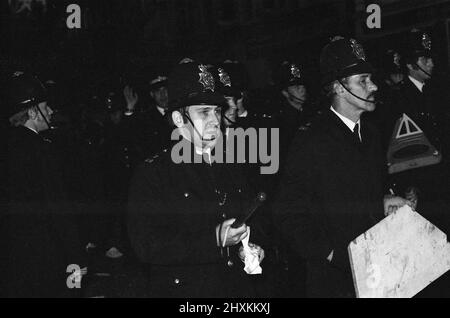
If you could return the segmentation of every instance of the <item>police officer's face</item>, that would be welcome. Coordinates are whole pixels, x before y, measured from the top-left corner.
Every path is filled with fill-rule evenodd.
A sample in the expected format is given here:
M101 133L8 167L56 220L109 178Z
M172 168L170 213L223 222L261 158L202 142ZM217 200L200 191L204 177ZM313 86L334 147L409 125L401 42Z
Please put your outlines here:
M359 74L348 77L348 89L355 95L359 97L369 101L364 101L353 96L347 92L345 97L348 103L352 105L356 109L364 111L371 111L375 110L375 93L378 89L376 85L372 81L372 74Z
M425 80L430 79L430 75L432 75L434 68L434 63L432 58L430 57L419 57L417 63L417 64L422 70L419 69L419 73L421 76L423 80Z
M160 87L159 89L153 90L151 91L151 95L154 100L159 107L166 108L168 107L168 92L166 87Z
M220 125L221 119L221 108L217 106L213 105L193 105L188 108L188 112L191 119L195 127L191 133L194 138L194 142L196 146L204 148L207 147L214 147L218 139L221 135ZM196 128L197 132L194 132Z
M36 113L35 124L36 122L36 128L40 131L46 130L50 127L47 126L46 120L49 124L51 121L51 116L53 113L53 111L47 103L48 102L43 102L38 105L40 112L38 110ZM45 121L43 117L43 115L45 117Z
M306 87L303 85L292 85L294 86L289 86L287 89L287 93L288 91L289 95L294 97L293 100L298 102L301 101L305 101L306 99L306 93L307 95Z
M399 85L404 79L404 75L401 73L392 73L394 74L390 74L389 77L390 81L394 84L392 85Z

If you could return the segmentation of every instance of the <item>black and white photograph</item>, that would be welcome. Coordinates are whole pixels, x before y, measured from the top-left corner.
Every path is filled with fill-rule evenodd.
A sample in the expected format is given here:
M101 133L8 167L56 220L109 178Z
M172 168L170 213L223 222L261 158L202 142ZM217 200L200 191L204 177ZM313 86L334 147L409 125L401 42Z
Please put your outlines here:
M291 299L370 298L450 298L450 17L450 0L0 0L0 298L108 298L135 298L162 301L174 313L194 313L205 317L222 313L257 313L270 316Z

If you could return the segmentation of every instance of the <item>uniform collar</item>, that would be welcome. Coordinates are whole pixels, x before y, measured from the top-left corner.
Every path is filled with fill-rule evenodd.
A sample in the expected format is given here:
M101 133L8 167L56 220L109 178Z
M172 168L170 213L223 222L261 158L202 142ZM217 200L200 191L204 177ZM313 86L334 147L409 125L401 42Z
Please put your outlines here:
M206 158L208 158L208 162L207 163L211 164L211 148L202 148L195 146L195 150L196 154L203 157L205 159L204 154L206 154Z
M409 80L415 85L420 92L423 92L423 86L426 84L424 83L419 81L412 77L408 75Z
M358 124L359 131L358 132L361 138L361 132L360 134L361 128L361 123L360 118L356 123L342 115L335 111L335 109L331 106L330 108L333 113L340 118L343 123L353 132L356 125Z
M37 131L34 129L30 127L24 125L24 127L30 130L36 134L39 135L38 131Z
M156 105L157 109L162 116L165 116L166 110L163 108L157 105L157 107Z

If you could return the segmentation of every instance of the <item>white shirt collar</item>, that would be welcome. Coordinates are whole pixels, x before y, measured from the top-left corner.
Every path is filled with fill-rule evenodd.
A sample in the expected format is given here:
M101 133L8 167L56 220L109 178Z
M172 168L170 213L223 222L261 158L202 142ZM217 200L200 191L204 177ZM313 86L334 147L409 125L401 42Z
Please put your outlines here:
M413 84L418 88L420 92L423 92L423 89L424 83L419 81L414 78L410 76L408 76L408 77Z
M344 123L351 131L352 133L357 123L359 125L358 128L358 133L361 140L361 125L360 118L356 123L351 120L340 114L331 106L330 108Z
M195 146L195 150L197 154L198 155L203 156L203 154L207 154L208 162L210 165L211 163L211 148L202 148Z
M37 131L34 129L30 127L26 126L23 127L25 127L37 134L39 134L38 131Z
M157 106L157 110L161 113L162 116L164 116L166 111L165 109L159 106Z

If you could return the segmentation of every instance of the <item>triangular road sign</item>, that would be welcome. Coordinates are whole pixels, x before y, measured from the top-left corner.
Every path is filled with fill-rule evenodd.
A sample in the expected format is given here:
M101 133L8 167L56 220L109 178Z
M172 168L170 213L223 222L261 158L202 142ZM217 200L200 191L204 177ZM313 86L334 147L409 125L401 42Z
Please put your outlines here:
M423 132L418 126L410 117L405 114L404 113L400 120L400 123L398 129L397 128L393 131L397 130L397 133L396 138L398 139L403 137L407 137L418 134L423 133Z
M407 170L437 164L442 160L442 155L429 141L422 130L410 117L404 114L398 120L395 126L389 148L387 154L387 160L390 174L392 174Z

